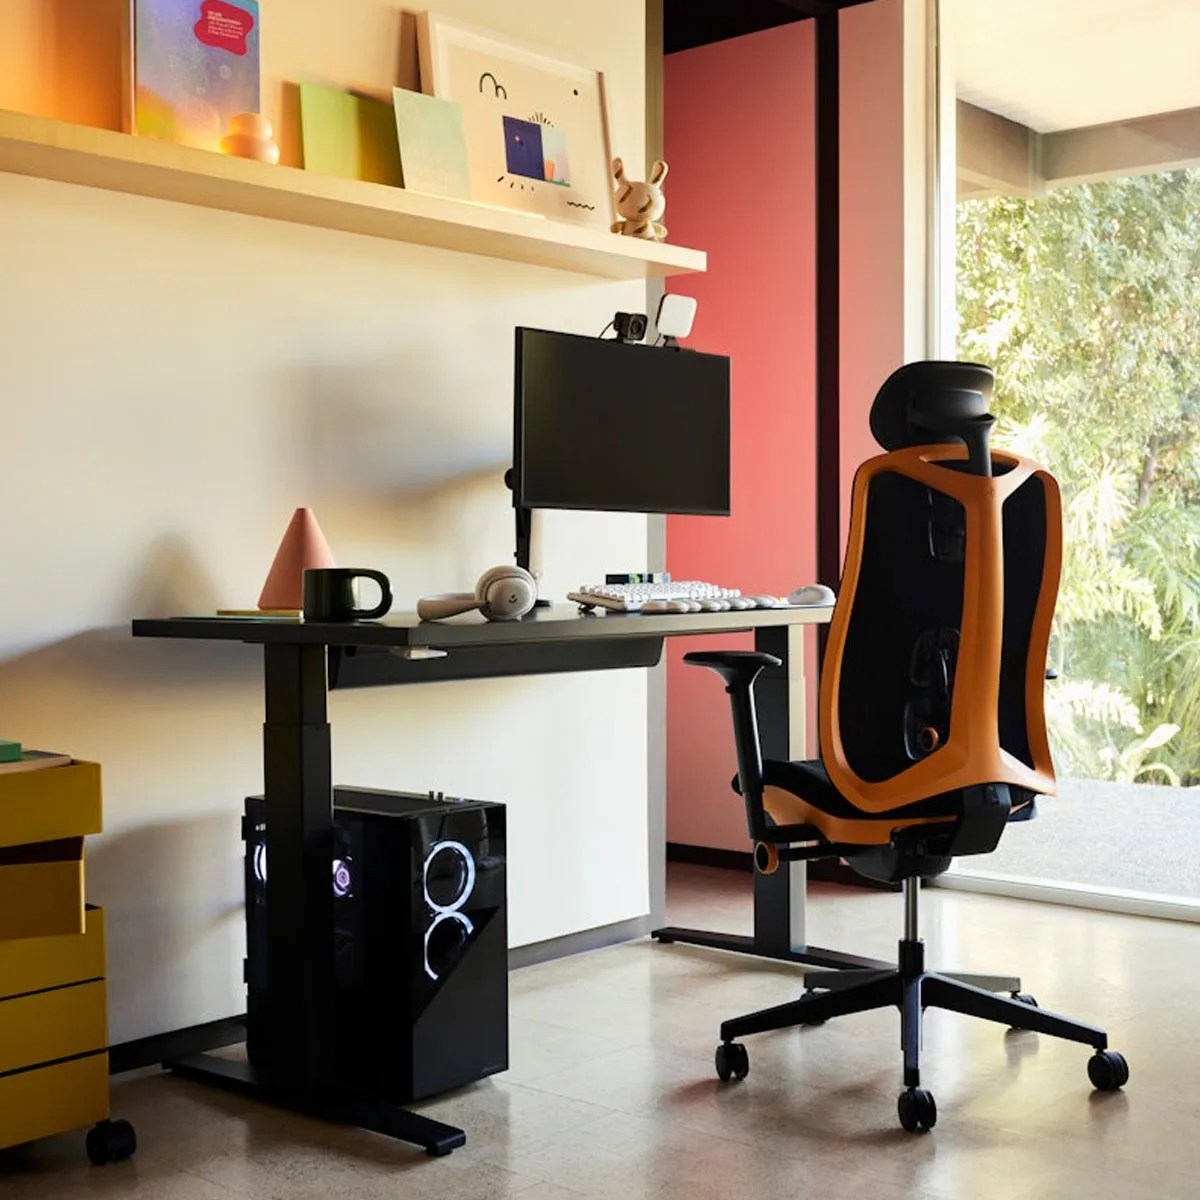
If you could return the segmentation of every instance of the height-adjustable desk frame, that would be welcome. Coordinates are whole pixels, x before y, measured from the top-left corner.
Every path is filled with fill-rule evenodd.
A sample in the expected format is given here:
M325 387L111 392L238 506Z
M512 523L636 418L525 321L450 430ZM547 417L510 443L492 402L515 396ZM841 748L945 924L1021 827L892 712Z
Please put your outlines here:
M488 623L476 614L429 624L410 616L343 624L224 618L179 618L134 621L134 636L235 641L263 646L265 687L264 784L267 809L269 1005L254 1039L264 1052L258 1068L205 1054L166 1065L181 1075L315 1115L364 1127L443 1155L465 1142L465 1133L372 1096L349 1095L339 1086L328 1033L336 1019L332 959L334 912L329 872L333 849L331 738L326 701L329 690L451 680L653 666L660 661L665 637L753 631L757 648L778 655L785 666L762 677L758 698L764 753L784 757L803 731L801 641L803 625L826 623L829 608L758 610L725 613L580 615L563 605L512 623ZM815 965L841 967L881 964L806 946L803 934L803 866L755 878L755 933L749 939L670 927L656 932L659 938Z

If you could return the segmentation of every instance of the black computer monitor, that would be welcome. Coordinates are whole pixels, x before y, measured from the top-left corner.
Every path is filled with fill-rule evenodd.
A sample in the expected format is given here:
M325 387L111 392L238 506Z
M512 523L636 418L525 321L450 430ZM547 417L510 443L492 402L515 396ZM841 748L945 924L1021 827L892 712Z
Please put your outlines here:
M730 514L730 359L673 347L656 347L519 327L516 331L515 425L513 487L517 507L718 515Z

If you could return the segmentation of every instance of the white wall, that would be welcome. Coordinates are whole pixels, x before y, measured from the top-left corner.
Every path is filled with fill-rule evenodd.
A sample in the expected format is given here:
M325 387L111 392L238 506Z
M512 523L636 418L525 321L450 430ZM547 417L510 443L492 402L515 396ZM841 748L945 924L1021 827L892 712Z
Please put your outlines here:
M111 1038L117 1042L242 1011L239 816L242 797L261 788L261 653L248 646L132 640L129 619L252 605L294 506L313 506L339 562L386 570L402 608L423 592L470 587L483 568L512 557L512 513L501 476L511 454L512 326L523 323L593 335L617 309L642 308L645 288L18 177L0 175L0 508L6 516L0 559L0 734L103 763L107 831L88 845L88 893L110 910ZM380 689L332 697L337 782L456 792L509 803L511 942L519 945L647 913L646 674L605 673ZM525 0L504 6L449 1L436 7L558 48L607 71L615 153L642 160L644 113L643 4L634 0L592 6ZM617 565L646 562L645 518L552 513L546 527L546 592L552 596ZM397 29L394 0L342 0L333 79L377 84L378 43ZM272 65L274 82L302 77L299 22L320 33L325 6L309 0L264 3L264 35L296 60Z

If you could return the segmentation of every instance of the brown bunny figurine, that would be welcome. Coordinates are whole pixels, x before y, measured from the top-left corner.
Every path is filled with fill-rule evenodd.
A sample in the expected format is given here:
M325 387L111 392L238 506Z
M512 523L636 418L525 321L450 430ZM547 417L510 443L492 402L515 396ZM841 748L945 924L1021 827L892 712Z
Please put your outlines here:
M654 161L649 182L632 182L626 179L622 159L614 158L612 167L617 186L615 199L617 210L621 218L612 225L612 232L657 241L665 240L668 230L659 221L665 211L666 202L661 186L668 172L668 165L662 160Z

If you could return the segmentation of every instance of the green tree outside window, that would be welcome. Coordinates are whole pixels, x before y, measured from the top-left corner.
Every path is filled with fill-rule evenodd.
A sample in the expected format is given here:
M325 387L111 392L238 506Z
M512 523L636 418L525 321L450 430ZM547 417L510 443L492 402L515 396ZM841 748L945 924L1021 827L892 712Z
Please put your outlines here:
M1047 685L1047 710L1059 772L1074 777L1200 785L1200 169L1064 187L1035 198L996 197L962 201L957 208L959 357L991 364L996 370L997 443L1038 459L1059 479L1064 503L1065 562L1051 654L1061 678Z

